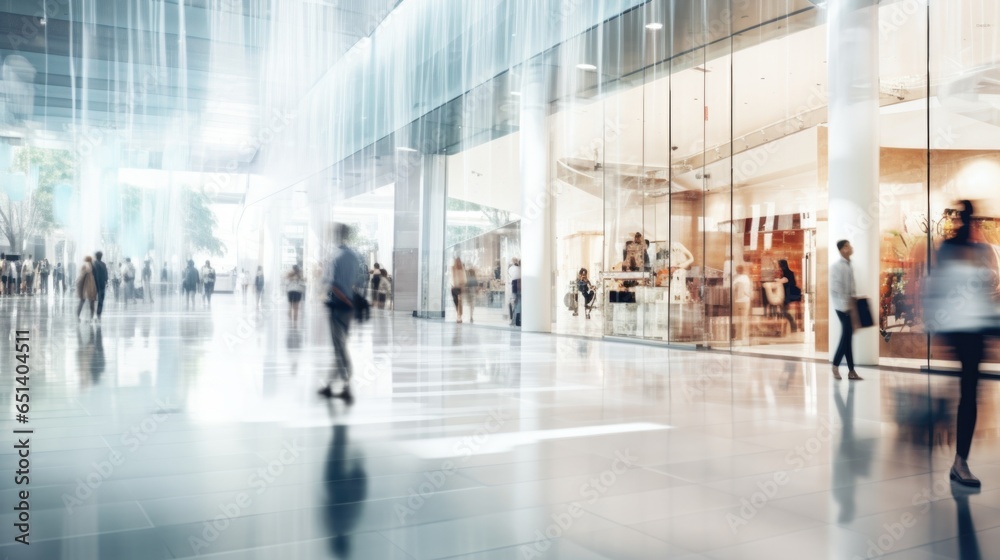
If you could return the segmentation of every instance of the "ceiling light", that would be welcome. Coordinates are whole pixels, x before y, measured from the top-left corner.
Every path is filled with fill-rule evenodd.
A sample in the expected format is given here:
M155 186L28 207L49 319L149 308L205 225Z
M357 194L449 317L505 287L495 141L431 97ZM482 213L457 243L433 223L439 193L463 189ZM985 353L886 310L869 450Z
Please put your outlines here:
M585 71L596 71L597 67L594 65L586 63L582 63L577 65L577 69Z
M45 18L41 18L39 22L40 25L43 26L47 25L47 19Z
M655 23L650 23L645 26L647 30L657 31L663 29L663 24L661 23L653 22Z
M396 149L399 151L403 152L416 153L418 150L412 148L406 147L397 147Z

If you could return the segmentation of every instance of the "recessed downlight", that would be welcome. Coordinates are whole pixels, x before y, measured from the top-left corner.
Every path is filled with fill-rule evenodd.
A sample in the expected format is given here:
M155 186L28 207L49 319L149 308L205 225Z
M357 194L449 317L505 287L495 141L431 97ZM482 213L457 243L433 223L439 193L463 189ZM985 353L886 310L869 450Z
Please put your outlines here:
M650 23L646 25L646 29L654 31L662 30L664 26L662 23L654 22L655 23Z
M596 71L597 67L594 65L586 63L582 63L577 65L577 69L585 71Z

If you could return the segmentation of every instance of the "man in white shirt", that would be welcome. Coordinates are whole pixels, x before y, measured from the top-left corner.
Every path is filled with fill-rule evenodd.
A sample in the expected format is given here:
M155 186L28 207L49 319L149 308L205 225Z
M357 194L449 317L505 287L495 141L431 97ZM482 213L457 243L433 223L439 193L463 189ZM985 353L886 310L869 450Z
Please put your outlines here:
M837 244L841 257L831 268L830 274L831 304L835 309L842 328L841 339L834 357L832 369L834 378L840 380L839 366L846 356L850 380L862 380L854 369L853 348L853 326L850 314L856 292L855 280L850 258L853 254L853 248L848 240L840 240Z
M736 268L736 275L733 281L733 290L734 318L736 319L737 333L737 340L744 341L748 340L749 328L749 322L752 298L752 283L749 277L745 273L745 265L738 265Z
M200 272L200 277L203 283L203 297L206 307L211 307L211 298L213 294L216 280L216 271L210 266L210 261L206 260L205 263Z
M135 303L137 303L135 296L135 283L134 285L136 271L134 266L131 261L130 257L127 257L121 266L120 271L124 286L124 303L126 308L130 299Z

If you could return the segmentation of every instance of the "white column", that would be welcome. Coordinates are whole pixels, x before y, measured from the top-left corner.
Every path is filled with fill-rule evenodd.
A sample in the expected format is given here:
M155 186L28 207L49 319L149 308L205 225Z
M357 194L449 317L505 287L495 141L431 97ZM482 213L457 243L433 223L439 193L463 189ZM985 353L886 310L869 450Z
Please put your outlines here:
M526 67L522 86L520 128L521 182L522 217L521 226L521 257L522 279L521 302L522 331L527 332L550 332L552 327L552 292L553 288L552 269L552 239L553 233L550 204L552 200L548 192L549 148L547 118L547 76L546 67L540 64Z
M869 297L873 313L877 313L879 265L879 121L878 8L876 0L837 0L828 3L828 65L830 94L829 109L829 258L831 266L840 257L835 245L839 239L848 239L856 250L852 259L858 295ZM879 330L873 327L856 332L854 343L854 355L857 365L877 365L879 355ZM830 355L838 345L840 328L835 309L830 305Z
M444 318L446 300L445 296L447 268L445 254L445 235L447 191L446 176L446 157L442 155L425 155L421 158L419 171L420 181L419 194L421 212L419 218L420 244L419 248L420 270L417 287L420 297L418 308L418 315L427 318Z

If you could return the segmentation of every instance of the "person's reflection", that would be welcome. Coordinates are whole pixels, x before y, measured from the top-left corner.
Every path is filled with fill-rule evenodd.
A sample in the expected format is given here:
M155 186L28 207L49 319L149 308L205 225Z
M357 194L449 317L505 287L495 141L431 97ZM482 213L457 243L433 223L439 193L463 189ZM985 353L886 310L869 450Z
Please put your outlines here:
M82 385L90 385L90 380L89 376L92 369L93 355L94 351L93 344L93 332L90 325L82 324L77 327L77 347L76 351L78 371Z
M97 384L105 370L105 357L103 345L103 338L101 326L97 324L94 334L90 373L93 384Z
M951 485L952 493L956 503L958 536L959 556L962 560L981 560L978 538L969 505L969 495L978 493L980 489L973 487L964 487L954 483Z
M833 494L840 507L838 523L843 524L849 523L855 518L856 510L855 496L858 478L869 474L873 452L873 440L858 440L854 432L854 384L850 384L846 402L838 389L834 393L836 407L841 420L841 440L833 466Z
M297 372L299 357L299 351L302 346L302 338L301 329L296 328L294 329L289 329L286 336L286 347L288 351L288 356L291 374L295 375Z
M364 507L364 501L366 497L368 480L360 454L352 453L348 441L348 425L335 425L333 429L333 438L327 459L324 484L327 491L327 503L323 513L329 534L331 550L336 558L351 558L351 549L350 534L357 523Z
M784 363L784 377L780 384L781 391L787 391L799 370L800 366L799 362L789 360Z

